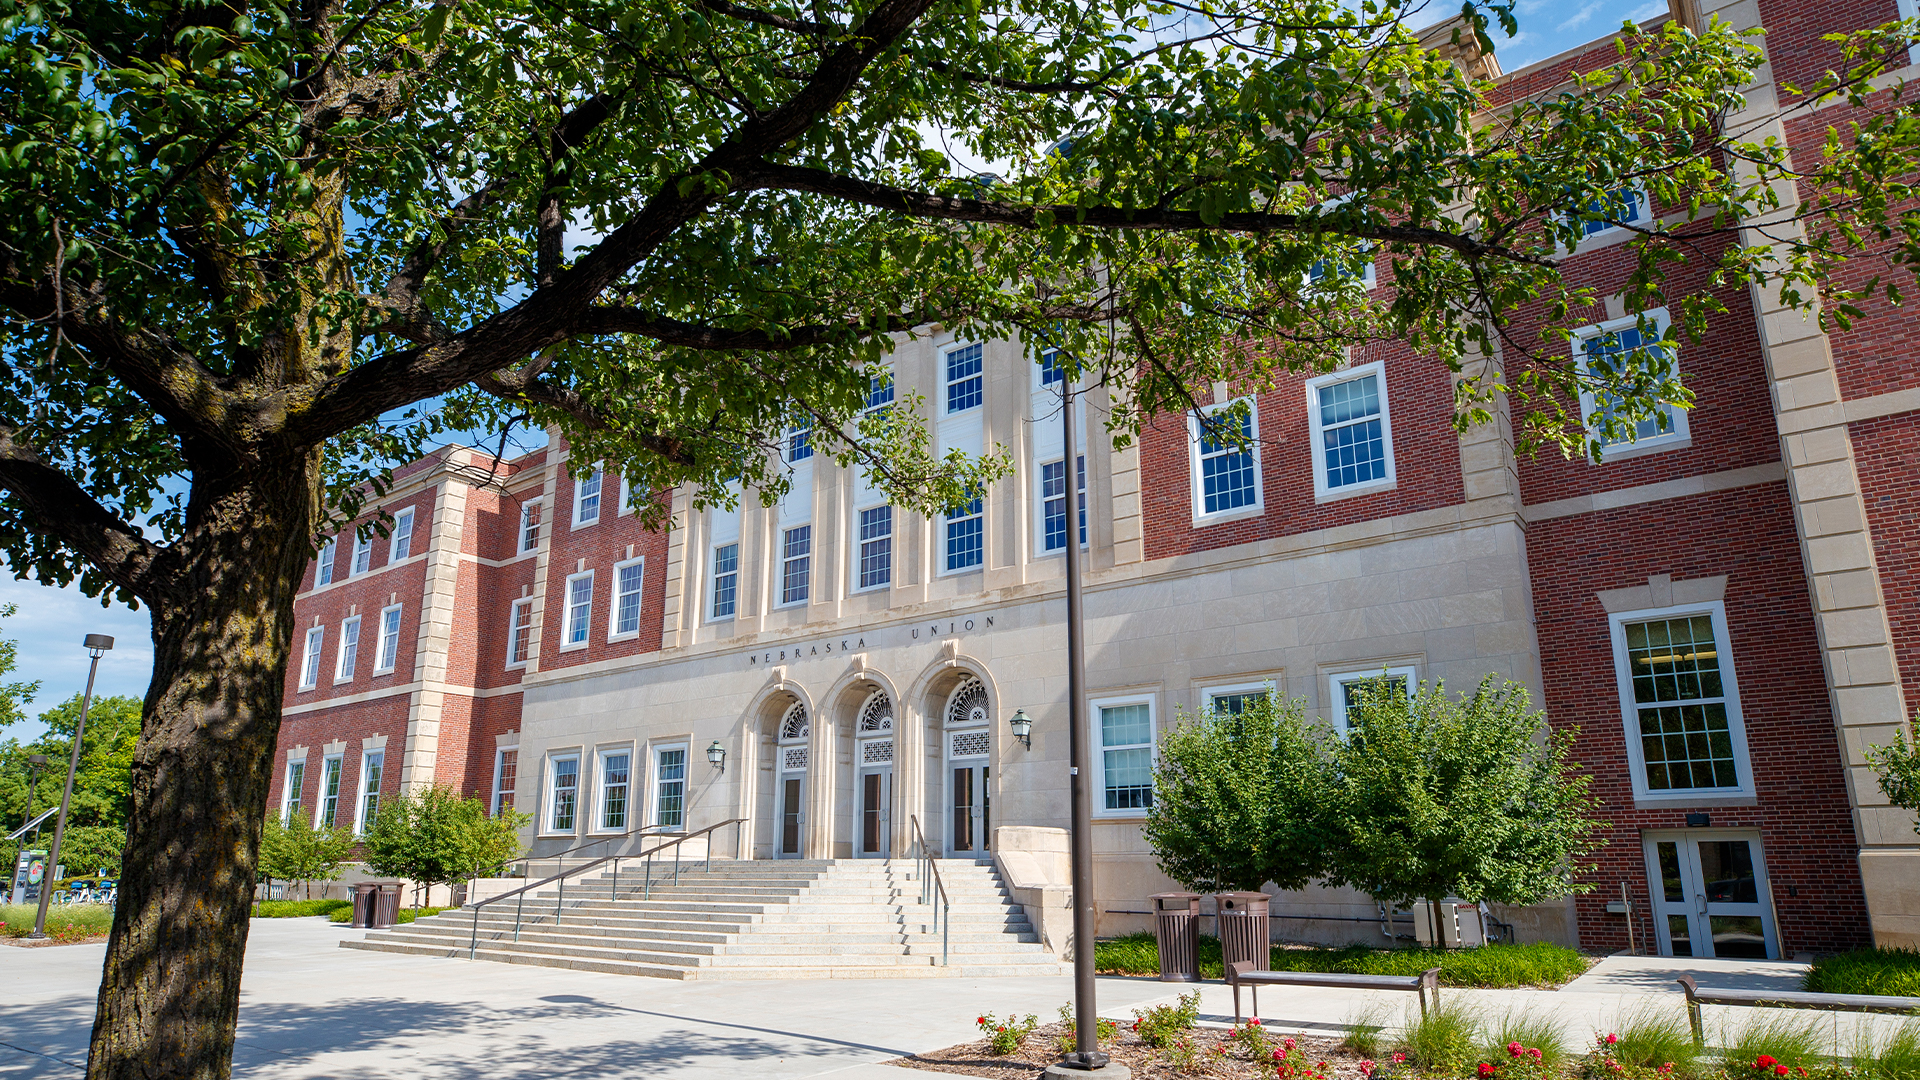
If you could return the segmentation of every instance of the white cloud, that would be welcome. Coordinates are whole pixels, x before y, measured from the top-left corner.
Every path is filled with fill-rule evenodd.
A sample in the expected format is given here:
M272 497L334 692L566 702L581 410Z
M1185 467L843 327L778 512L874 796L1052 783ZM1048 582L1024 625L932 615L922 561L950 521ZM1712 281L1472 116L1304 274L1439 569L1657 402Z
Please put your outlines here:
M1589 21L1603 7L1603 0L1591 0L1578 11L1558 25L1556 30L1562 33L1579 28Z

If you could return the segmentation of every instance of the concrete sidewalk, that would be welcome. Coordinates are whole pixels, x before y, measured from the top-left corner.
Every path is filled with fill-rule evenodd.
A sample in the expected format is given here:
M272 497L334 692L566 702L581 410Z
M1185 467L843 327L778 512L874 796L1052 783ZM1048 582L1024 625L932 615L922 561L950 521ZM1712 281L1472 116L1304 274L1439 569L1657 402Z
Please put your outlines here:
M240 1078L386 1078L521 1080L550 1077L736 1077L746 1068L759 1080L796 1080L835 1074L835 1080L901 1080L905 1075L878 1062L975 1039L974 1016L1035 1013L1048 1022L1072 993L1071 978L682 982L534 967L340 950L339 938L358 932L317 919L256 921L251 931L234 1073ZM72 1077L83 1063L104 946L0 950L0 1077ZM1485 1018L1527 1011L1553 1015L1576 1046L1636 1008L1681 1009L1674 976L1692 970L1704 985L1795 986L1803 966L1612 956L1562 991L1442 990L1443 1000L1465 1000ZM1262 1015L1273 1030L1329 1033L1370 1012L1395 1027L1414 1006L1409 994L1274 987L1261 992ZM1098 989L1102 1014L1119 1018L1193 988L1149 979L1102 978ZM1226 1023L1232 1016L1231 990L1215 981L1200 985L1205 1021Z

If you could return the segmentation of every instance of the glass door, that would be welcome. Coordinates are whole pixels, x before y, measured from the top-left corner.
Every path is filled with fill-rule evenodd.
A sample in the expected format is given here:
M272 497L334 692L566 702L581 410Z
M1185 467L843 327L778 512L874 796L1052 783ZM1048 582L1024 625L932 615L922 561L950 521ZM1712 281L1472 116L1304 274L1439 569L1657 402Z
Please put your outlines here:
M990 797L988 791L988 767L983 764L955 764L951 769L951 825L948 851L950 855L979 855L988 849Z
M805 812L805 772L789 772L780 776L778 818L778 841L775 854L779 858L798 858L803 856Z
M1651 879L1655 929L1662 956L1750 959L1778 958L1778 946L1758 833L1690 830L1646 833L1644 841Z
M860 777L861 806L859 815L860 839L857 855L864 858L887 858L890 853L890 827L891 769L863 771Z

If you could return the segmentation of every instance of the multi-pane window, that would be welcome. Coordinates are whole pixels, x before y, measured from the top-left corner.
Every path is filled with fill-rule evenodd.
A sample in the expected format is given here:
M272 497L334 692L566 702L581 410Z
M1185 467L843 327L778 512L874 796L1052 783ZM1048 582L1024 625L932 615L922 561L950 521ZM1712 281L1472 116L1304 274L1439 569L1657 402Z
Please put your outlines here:
M1630 728L1635 734L1647 793L1742 788L1743 735L1722 632L1713 613L1704 611L1619 623L1616 640L1630 697Z
M1361 373L1348 372L1315 380L1309 384L1312 436L1316 455L1315 484L1319 495L1337 494L1391 482L1393 475L1390 433L1382 367L1372 364Z
M1622 398L1607 387L1649 362L1670 367L1674 364L1673 350L1662 342L1670 320L1665 308L1651 310L1640 316L1613 321L1581 332L1577 363L1587 380L1580 395L1585 425L1603 444L1604 450L1654 446L1683 441L1688 435L1686 411L1662 401L1653 415L1630 422L1618 421L1621 431L1608 436L1606 429L1622 409Z
M525 664L530 656L533 600L529 597L513 602L510 612L509 652L507 662L510 667Z
M1064 367L1060 351L1050 347L1042 352L1037 361L1039 385L1044 388L1056 385L1064 380Z
M402 606L396 605L382 610L375 670L375 674L393 671L396 665L401 626Z
M982 344L971 344L946 352L946 413L957 413L980 406L984 399L983 348Z
M614 568L615 577L614 618L613 633L617 636L637 633L640 625L642 589L644 564L640 559L618 564Z
M570 832L574 830L579 780L579 758L574 756L552 758L548 825L551 832Z
M334 575L334 565L337 553L337 540L329 539L321 547L316 558L315 588L333 583Z
M390 537L390 563L395 563L410 557L416 512L410 507L396 513Z
M335 681L342 682L350 680L354 677L357 665L357 647L360 630L360 617L354 616L343 621L341 628L341 637L337 659Z
M311 627L306 633L299 686L302 690L311 689L316 686L322 657L321 654L324 642L324 627Z
M1196 467L1199 517L1258 505L1260 501L1257 460L1252 442L1237 446L1232 437L1234 424L1245 439L1253 440L1256 430L1253 403L1249 401L1245 413L1236 421L1232 413L1223 411L1210 412L1197 417Z
M1152 804L1152 753L1153 729L1151 703L1141 701L1099 706L1101 749L1100 758L1103 811L1146 811Z
M984 560L984 522L983 499L977 498L947 511L945 526L945 569L950 572L980 566Z
M1041 467L1041 477L1043 552L1065 551L1068 535L1068 504L1065 460L1044 463ZM1085 457L1076 456L1079 543L1083 546L1087 543L1085 498L1086 486Z
M810 574L811 530L809 524L786 530L782 536L781 569L781 605L803 603L808 599Z
M537 550L541 534L543 503L536 499L526 503L521 507L520 522L518 533L519 541L518 552L523 554Z
M381 784L384 762L384 750L363 752L359 801L356 813L355 830L356 835L362 835L374 822L379 808Z
M305 766L305 761L289 762L283 794L283 806L282 823L287 824L299 813L302 803Z
M606 753L601 757L601 818L599 827L603 830L624 830L627 825L631 764L631 753L623 751Z
M1645 226L1649 220L1646 194L1636 187L1629 185L1611 191L1588 202L1581 217L1580 228L1582 240L1629 226Z
M877 588L891 583L893 521L892 506L884 505L858 511L858 589Z
M1415 683L1416 673L1414 667L1381 667L1333 674L1329 676L1330 707L1328 718L1337 731L1348 731L1361 720L1367 694L1384 692L1404 696L1410 693Z
M598 520L604 479L603 470L596 465L589 473L575 477L576 488L574 507L574 524L579 525L591 524Z
M676 828L684 825L687 749L683 746L655 749L655 783L654 825L663 828Z
M342 759L336 755L323 759L323 775L320 787L320 800L316 824L322 829L330 829L336 827L337 821L341 777Z
M352 556L350 575L358 575L366 573L370 570L373 544L373 539L371 535L357 537Z
M814 449L811 444L811 421L788 428L786 461L793 464L813 457Z
M712 603L712 619L732 618L735 614L737 600L739 548L737 543L716 546L713 550Z
M514 805L517 782L517 749L502 749L497 751L496 774L492 807L492 814L497 817L504 808L509 808Z
M593 590L593 571L567 577L567 616L565 645L569 647L583 645L588 638Z
M1275 697L1275 687L1270 683L1251 686L1246 685L1212 688L1205 693L1206 706L1215 716L1242 716L1248 707L1256 701Z
M870 376L870 383L865 408L869 412L886 408L894 403L896 390L891 371Z

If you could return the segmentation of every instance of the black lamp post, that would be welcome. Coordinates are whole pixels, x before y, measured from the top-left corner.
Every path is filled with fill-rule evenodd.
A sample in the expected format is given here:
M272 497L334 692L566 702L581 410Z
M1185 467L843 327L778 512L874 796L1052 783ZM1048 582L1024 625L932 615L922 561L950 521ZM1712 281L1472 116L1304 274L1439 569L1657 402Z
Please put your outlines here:
M113 637L89 633L82 642L92 657L81 712L74 736L69 769L64 788L53 840L49 853L46 874L43 880L34 930L28 937L37 939L45 937L44 926L49 910L53 881L59 866L58 860L68 818L72 789L80 755L95 677L100 658L113 647Z

